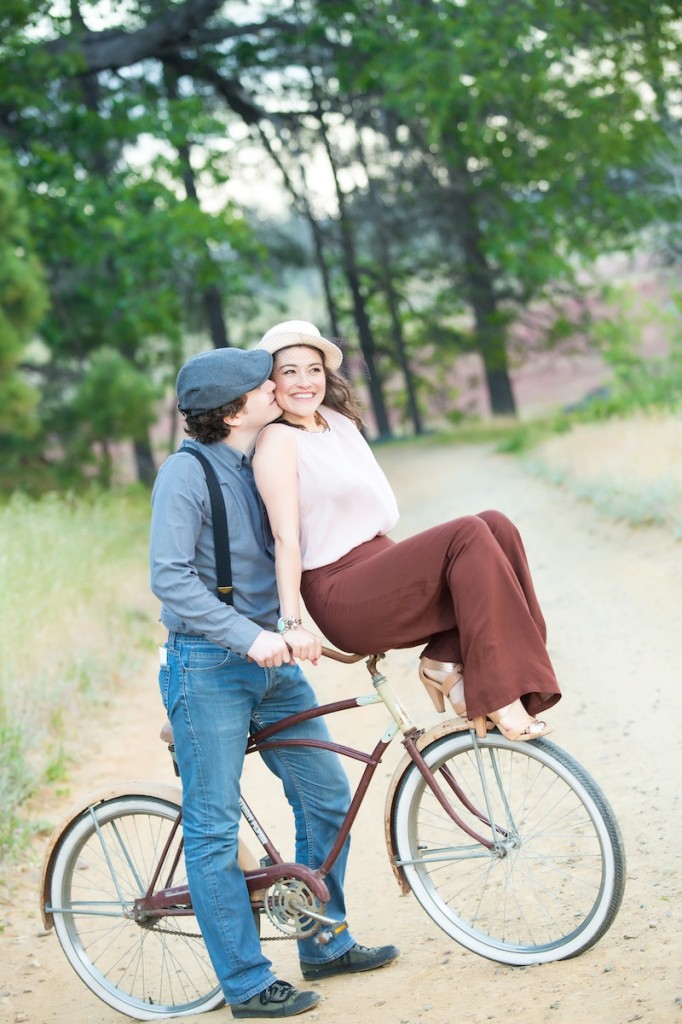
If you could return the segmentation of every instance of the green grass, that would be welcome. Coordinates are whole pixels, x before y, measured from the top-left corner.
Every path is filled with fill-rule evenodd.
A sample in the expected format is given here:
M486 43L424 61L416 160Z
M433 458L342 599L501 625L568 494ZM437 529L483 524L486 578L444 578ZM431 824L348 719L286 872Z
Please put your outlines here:
M81 497L51 495L36 501L17 494L0 509L0 805L0 859L20 849L30 827L22 818L21 805L39 784L65 780L76 735L76 723L85 709L106 705L116 681L135 669L152 646L151 635L158 608L148 586L148 495L142 491Z

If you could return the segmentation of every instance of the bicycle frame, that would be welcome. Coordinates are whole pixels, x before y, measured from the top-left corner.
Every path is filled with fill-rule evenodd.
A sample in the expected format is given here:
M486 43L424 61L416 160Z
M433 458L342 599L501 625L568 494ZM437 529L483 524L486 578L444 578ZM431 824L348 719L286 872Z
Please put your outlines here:
M423 732L412 721L376 664L384 655L370 655L366 663L376 692L321 705L285 718L253 734L247 743L246 754L287 747L305 746L326 749L353 760L364 762L365 767L333 845L322 864L315 869L299 864L285 861L245 800L240 798L242 813L271 862L243 872L254 905L258 905L257 895L283 877L293 877L306 883L323 904L329 901L329 893L324 880L334 865L347 839L382 756L399 731L403 734L403 744L409 757L414 763L446 813L461 830L488 850L495 850L495 842L475 832L459 816L420 753L417 743ZM278 733L308 720L380 703L387 707L393 719L371 753L331 741L293 738L276 738ZM133 918L139 922L163 916L182 916L193 913L188 886L156 888L164 871L169 883L180 858L181 847L175 851L171 864L166 868L165 863L181 821L180 814L163 850L146 894L134 903ZM443 773L449 790L463 806L494 833L503 837L507 834L499 826L493 825L483 811L472 806L449 773ZM336 660L350 663L360 661L365 655L349 655L323 648L323 654Z
M340 855L384 752L399 732L405 752L389 783L383 815L390 867L402 892L412 894L435 925L466 949L500 963L524 966L572 957L593 946L611 927L623 898L626 865L622 837L612 809L592 778L569 754L545 740L518 744L495 732L480 737L470 721L447 719L424 730L415 725L377 667L379 655L366 658L375 692L330 703L292 715L253 734L245 747L248 754L298 746L318 747L359 762L359 779L340 827L317 867L285 862L250 806L242 799L240 809L266 856L259 862L239 835L238 864L244 875L258 929L262 919L272 926L265 938L312 938L324 946L348 926L326 914L330 899L326 879ZM107 1004L142 1021L214 1009L222 1000L186 885L180 789L176 786L135 782L93 793L73 807L49 840L41 882L41 909L46 929L54 927L67 959L87 986ZM296 725L339 712L383 703L391 717L371 751L322 739L303 739ZM350 664L366 657L325 650L332 659Z

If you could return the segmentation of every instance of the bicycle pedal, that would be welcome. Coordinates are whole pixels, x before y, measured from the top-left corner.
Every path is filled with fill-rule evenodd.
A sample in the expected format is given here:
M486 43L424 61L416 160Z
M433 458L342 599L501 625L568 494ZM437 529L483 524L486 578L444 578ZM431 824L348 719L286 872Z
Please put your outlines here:
M331 942L348 927L347 922L344 921L334 928L326 928L317 933L313 939L313 943L320 945L327 945Z
M175 754L175 748L174 743L168 744L168 748L171 758L175 775L179 778L180 777L180 773Z

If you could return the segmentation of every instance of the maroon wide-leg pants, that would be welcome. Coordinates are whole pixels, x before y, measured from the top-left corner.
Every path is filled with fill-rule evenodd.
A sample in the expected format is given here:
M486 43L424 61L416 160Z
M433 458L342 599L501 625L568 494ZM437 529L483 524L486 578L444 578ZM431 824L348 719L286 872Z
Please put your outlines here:
M307 609L326 638L343 651L362 653L375 653L427 643L422 654L439 661L463 662L467 714L472 717L495 711L520 697L533 717L557 702L562 696L545 646L546 631L520 534L509 518L496 511L485 511L477 515L461 517L396 543L387 537L378 537L350 551L335 563L303 572L302 592Z

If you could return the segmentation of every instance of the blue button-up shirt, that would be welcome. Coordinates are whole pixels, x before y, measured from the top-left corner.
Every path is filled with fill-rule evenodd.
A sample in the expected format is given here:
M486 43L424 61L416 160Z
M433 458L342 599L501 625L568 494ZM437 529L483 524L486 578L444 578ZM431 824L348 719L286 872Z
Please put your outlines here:
M167 459L160 469L153 489L150 552L152 591L162 601L161 620L169 631L202 635L211 641L244 656L262 629L274 630L280 612L274 568L274 544L264 508L257 491L249 458L224 442L206 445L193 440L184 442L180 451ZM233 606L227 605L217 597L217 581L210 497L203 468L196 458L181 454L182 448L194 446L209 459L217 475L226 505L233 586Z

